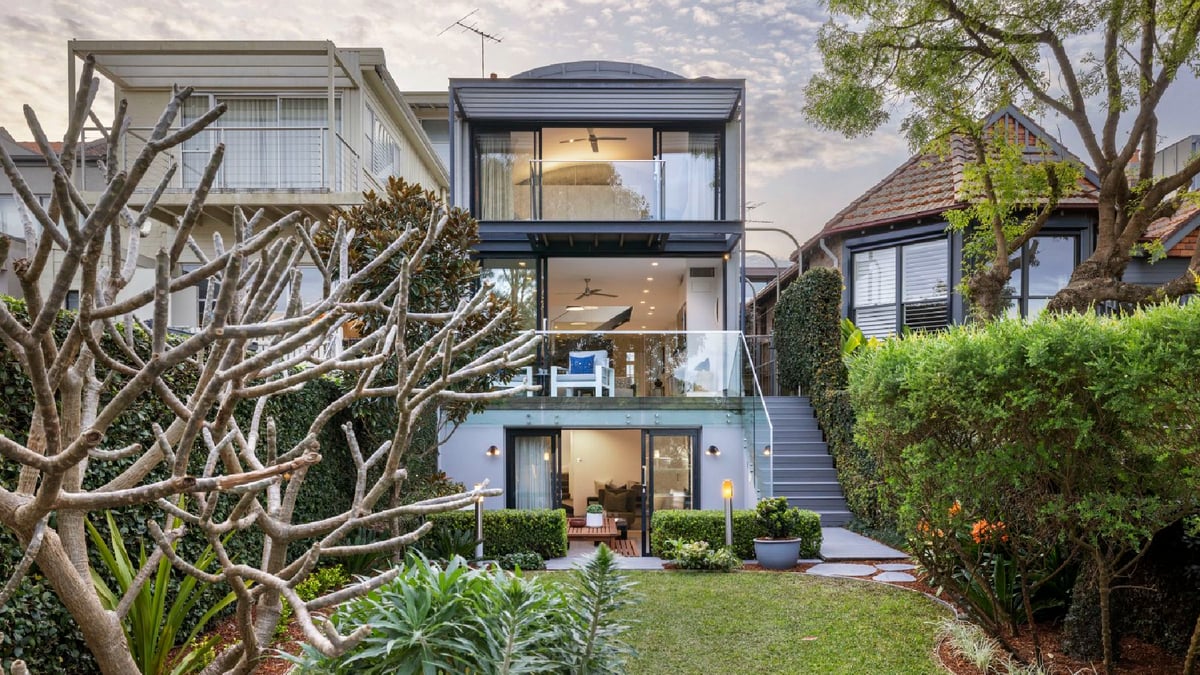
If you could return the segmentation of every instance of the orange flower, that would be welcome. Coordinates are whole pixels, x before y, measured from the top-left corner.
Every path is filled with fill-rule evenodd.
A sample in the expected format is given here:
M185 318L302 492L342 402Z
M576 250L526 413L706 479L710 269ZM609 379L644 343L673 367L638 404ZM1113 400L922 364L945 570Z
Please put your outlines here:
M961 511L961 504L956 500L952 506L948 509L948 515L953 518L959 515Z
M1004 543L1008 540L1005 530L1005 526L1002 521L998 521L991 523L985 519L981 519L975 523L972 528L971 535L973 539L977 544L990 543L997 541Z

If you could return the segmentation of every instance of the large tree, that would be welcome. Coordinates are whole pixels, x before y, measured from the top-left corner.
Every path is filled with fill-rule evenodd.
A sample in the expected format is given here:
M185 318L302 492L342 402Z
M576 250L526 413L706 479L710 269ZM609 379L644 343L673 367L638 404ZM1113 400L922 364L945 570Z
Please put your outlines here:
M467 384L494 371L532 360L537 339L529 332L485 349L477 348L504 320L503 313L473 325L490 301L486 287L451 299L442 311L409 312L409 288L448 220L443 208L432 206L426 222L397 221L400 234L355 269L344 263L357 233L345 223L336 226L324 254L312 240L317 226L303 221L298 211L270 223L261 211L248 218L239 213L208 255L191 238L224 153L218 145L168 247L156 252L155 284L145 289L126 288L135 270L141 228L172 176L169 171L140 210L129 207L130 198L154 160L203 130L225 112L222 104L181 128L175 120L190 90L176 90L137 157L123 169L114 162L127 124L123 101L107 131L107 186L92 204L76 191L69 172L82 149L77 142L98 85L88 59L60 152L49 142L32 109L25 108L31 130L54 176L54 199L44 209L6 153L0 159L26 210L30 256L13 262L30 317L24 322L0 303L0 340L22 366L35 407L27 434L0 435L0 460L20 465L19 484L0 487L0 526L13 533L27 550L0 594L1 604L34 562L73 617L104 673L138 672L122 629L123 615L164 555L180 573L229 588L237 597L238 638L209 665L208 672L249 672L268 647L286 598L309 643L328 655L346 650L364 634L342 635L311 612L367 592L396 575L396 569L360 580L350 587L306 602L294 590L322 558L390 551L416 539L429 525L371 544L348 544L345 538L361 528L377 527L399 517L455 509L498 491L485 488L408 505L387 508L417 416L441 403L512 395L523 390L476 393ZM117 607L109 607L92 583L85 523L89 514L142 504L156 505L163 516L148 523L153 552ZM284 447L265 413L267 400L337 370L351 383L346 392L312 420L302 441ZM294 509L308 469L332 450L350 453L356 468L350 507L340 514L312 522L294 522ZM346 446L320 448L319 432L341 411L366 397L392 400L398 422L389 441L361 450L353 429L345 426ZM210 290L205 322L195 335L170 339L166 330L172 294L206 283ZM148 443L111 448L105 433L130 416L145 397L157 397L172 413L147 427ZM178 554L173 544L185 535L202 537L213 549L220 568L210 573ZM224 541L251 528L261 531L264 543L258 559L232 561ZM306 255L324 277L325 296L307 305L301 300L298 262ZM383 316L353 346L341 351L329 348L344 324L366 315ZM86 475L101 463L133 459L128 468L99 488L87 489ZM79 288L79 310L64 333L54 330L70 288ZM361 282L385 264L395 271L388 284L368 289ZM175 367L194 367L198 381L183 390L169 375ZM199 269L180 273L180 255L189 247L202 259ZM427 325L426 340L409 345L404 338L411 324ZM0 260L7 257L10 241L0 235ZM153 315L152 325L138 328L137 315ZM59 257L56 269L46 267L53 254Z
M1123 275L1137 244L1153 220L1174 213L1187 197L1181 192L1200 171L1200 157L1194 157L1174 175L1155 178L1153 158L1158 148L1158 108L1173 83L1185 72L1196 73L1199 63L1200 3L1181 0L827 0L831 12L843 21L831 20L822 30L819 43L825 70L813 77L806 88L806 113L815 124L853 136L870 133L888 120L890 108L907 109L902 127L913 144L920 147L954 129L961 119L977 119L1010 102L1033 112L1054 111L1073 125L1099 178L1099 216L1095 251L1075 269L1069 283L1050 303L1051 310L1082 309L1096 302L1146 303L1194 292L1196 279L1188 272L1154 289L1123 282ZM1200 251L1189 260L1190 272L1200 271Z

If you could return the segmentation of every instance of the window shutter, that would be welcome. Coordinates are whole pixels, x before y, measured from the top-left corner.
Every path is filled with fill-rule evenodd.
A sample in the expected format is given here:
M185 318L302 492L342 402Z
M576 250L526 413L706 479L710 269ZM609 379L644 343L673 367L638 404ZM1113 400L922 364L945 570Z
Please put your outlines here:
M944 239L905 246L902 251L903 324L914 329L934 329L948 326L949 320L948 242Z

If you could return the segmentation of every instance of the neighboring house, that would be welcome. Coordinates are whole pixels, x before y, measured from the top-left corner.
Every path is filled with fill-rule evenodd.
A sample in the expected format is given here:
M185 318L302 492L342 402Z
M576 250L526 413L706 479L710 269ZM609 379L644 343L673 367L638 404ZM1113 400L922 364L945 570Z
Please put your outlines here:
M10 249L6 260L0 260L0 295L22 297L21 286L12 269L12 262L28 256L31 248L27 246L19 203L23 203L6 175L0 170L0 234L10 236ZM52 174L37 144L32 141L16 141L7 129L0 127L0 143L21 173L24 181L44 206L48 206L53 192ZM82 164L89 180L101 181L101 173L96 163L104 157L105 149L103 142L88 144L83 155ZM68 295L67 302L68 308L78 304L78 292ZM55 152L61 152L61 143L56 142L51 144ZM81 170L78 165L74 169L77 174ZM36 232L40 230L34 220ZM153 267L152 260L147 262Z
M173 163L179 166L152 216L161 223L173 223L183 212L216 144L225 143L225 156L194 237L200 246L211 254L215 232L230 238L234 207L242 207L250 215L262 208L274 219L297 209L313 221L329 218L339 208L362 203L365 190L380 191L390 176L401 177L444 195L449 187L447 171L387 68L382 49L342 49L328 41L107 41L71 40L69 81L75 83L76 60L93 55L98 73L112 82L116 100L127 99L131 125L117 156L121 164L132 162L170 97L173 85L193 87L175 126L192 121L218 103L225 103L228 111L207 130L158 159L136 191L130 206L139 209ZM172 302L171 325L182 329L198 326L202 302L196 289L177 293ZM144 252L152 252L169 241L174 232L163 224L142 243ZM318 297L321 282L315 273L302 276L302 292ZM103 184L89 178L80 182L86 198L95 198ZM179 265L186 271L200 260L189 250ZM94 129L85 132L88 141L98 136Z
M840 269L845 280L844 311L867 335L880 337L899 332L905 326L914 329L935 329L964 321L969 312L956 288L962 280L962 234L947 232L946 212L966 207L960 196L964 167L973 155L965 142L954 141L948 157L918 153L831 218L821 231L801 247L801 267L830 266ZM1032 317L1040 313L1052 296L1066 284L1075 266L1093 251L1097 212L1095 192L1099 181L1094 172L1086 168L1078 190L1062 199L1043 229L1013 258L1018 258L1008 289L1010 316ZM1027 147L1031 161L1039 161L1045 148L1057 159L1070 159L1083 164L1056 139L1013 106L994 113L985 123Z
M546 336L539 359L518 381L529 379L543 388L538 395L505 400L466 420L440 450L440 465L451 477L469 485L486 479L505 494L488 500L488 507L564 508L580 516L590 501L630 520L631 533L642 533L656 509L720 508L722 480L733 480L736 507L747 507L773 490L769 476L771 433L761 398L754 396L743 339L744 129L745 81L691 78L636 64L590 61L550 65L503 79L451 79L449 92L451 200L478 218L483 277L519 309L525 326Z

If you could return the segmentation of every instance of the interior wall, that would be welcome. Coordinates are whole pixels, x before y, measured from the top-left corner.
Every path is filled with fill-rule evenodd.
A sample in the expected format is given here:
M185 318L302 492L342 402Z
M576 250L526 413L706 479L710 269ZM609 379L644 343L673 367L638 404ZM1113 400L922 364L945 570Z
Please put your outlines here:
M597 496L595 481L623 484L629 482L641 482L641 434L640 430L618 429L592 429L588 430L566 430L562 431L563 443L563 471L569 473L570 494L576 514L582 514L589 496Z

